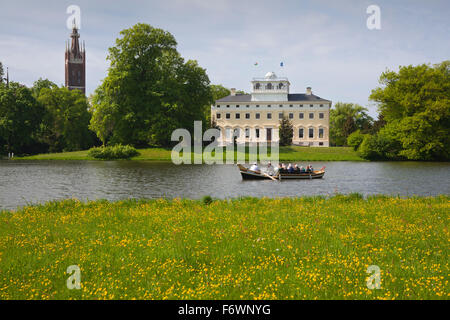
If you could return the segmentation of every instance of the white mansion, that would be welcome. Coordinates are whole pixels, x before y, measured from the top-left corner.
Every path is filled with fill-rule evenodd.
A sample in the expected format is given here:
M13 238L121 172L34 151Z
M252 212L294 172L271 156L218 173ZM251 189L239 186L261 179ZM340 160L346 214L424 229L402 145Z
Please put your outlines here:
M273 72L269 72L262 78L255 78L251 81L252 85L252 94L237 94L235 89L231 89L231 95L216 101L211 108L211 118L215 121L221 132L219 144L225 145L233 142L233 136L237 136L236 143L257 142L275 142L279 140L278 131L280 120L284 115L290 119L294 129L293 144L307 146L329 146L329 115L331 104L330 100L323 99L313 94L309 86L304 94L289 94L289 88L290 84L287 78L278 78Z

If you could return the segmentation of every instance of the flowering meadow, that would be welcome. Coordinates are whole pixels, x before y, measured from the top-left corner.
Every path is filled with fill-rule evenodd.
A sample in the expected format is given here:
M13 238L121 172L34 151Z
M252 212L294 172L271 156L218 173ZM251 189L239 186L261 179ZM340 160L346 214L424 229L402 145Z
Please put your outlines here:
M246 198L230 200L215 200L210 203L194 200L139 200L82 202L77 200L67 200L10 211L0 212L0 299L449 299L449 229L450 197L408 198L378 196L363 198L358 195L343 196L338 195L330 198L319 197L271 199ZM72 265L80 266L81 274L81 288L68 290L66 269ZM380 289L369 289L365 280L371 275L367 270L372 264L380 268Z

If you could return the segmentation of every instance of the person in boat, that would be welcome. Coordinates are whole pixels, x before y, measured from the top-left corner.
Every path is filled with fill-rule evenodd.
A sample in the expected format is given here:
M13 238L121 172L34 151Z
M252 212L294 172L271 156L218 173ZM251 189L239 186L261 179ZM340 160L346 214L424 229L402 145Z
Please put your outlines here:
M267 167L267 174L272 175L270 176L274 175L274 167L272 166L270 161L269 160Z
M288 173L292 174L293 172L294 174L294 168L291 163L288 165Z
M260 173L260 169L257 164L256 161L250 168L249 170L259 173Z
M313 174L314 170L311 164L309 166L311 174L312 172Z
M306 171L304 167L302 166L300 166L300 173L305 173Z
M298 174L299 172L300 174L300 169L296 163L294 166L294 173Z
M281 173L282 169L282 165L280 162L278 165L274 170L274 175L279 175L277 174Z

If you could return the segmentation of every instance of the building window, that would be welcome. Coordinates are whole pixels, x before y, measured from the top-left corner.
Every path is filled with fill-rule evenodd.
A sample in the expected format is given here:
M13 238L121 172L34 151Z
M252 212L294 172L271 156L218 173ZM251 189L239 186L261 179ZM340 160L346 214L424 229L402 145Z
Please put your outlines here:
M261 86L260 83L256 83L254 88L256 89L254 90L259 90Z
M291 107L293 107L292 103L289 107L293 108Z
M256 108L259 108L261 106L257 105L256 104Z
M281 111L279 114L279 119L282 119L283 118L283 114Z
M314 119L314 113L309 113L309 119Z
M220 105L217 105L217 108L220 108Z
M299 138L303 139L304 137L304 129L303 128L299 128Z
M324 136L324 129L323 128L319 128L319 138L323 138Z
M319 119L324 119L324 113L319 113Z
M245 138L249 138L250 136L250 129L249 128L245 128Z
M320 107L323 107L323 104L320 104Z
M272 105L268 105L268 108L272 107L270 106Z
M273 86L270 82L268 85L267 83L266 89L268 90L272 90L273 88Z
M278 89L282 89L283 88L283 84L281 83L278 84Z
M246 108L249 108L251 106L247 105L246 104Z
M284 106L280 104L279 107L282 108Z
M313 107L313 104L310 104L310 107Z
M226 119L230 119L230 113L226 113Z
M294 114L293 113L289 113L289 119L293 119L294 118Z
M231 106L229 105L225 106L228 108Z
M240 136L240 130L239 128L235 128L233 131L233 139L234 137L239 138Z
M267 113L267 119L272 119L272 114L271 113Z
M256 137L257 138L261 137L260 136L260 131L257 127L257 129L255 129Z
M301 103L299 107L303 107L303 103L302 105Z
M304 119L304 113L299 113L299 119Z
M319 142L319 146L323 146L324 145L323 142Z
M240 113L236 113L235 116L236 119L240 119Z
M226 128L226 139L229 139L227 140L231 139L231 128Z
M217 113L216 116L217 119L220 119L221 118L221 114L219 113Z
M250 113L246 113L245 116L246 119L250 119Z
M255 116L256 119L260 119L260 113L256 113Z
M236 108L239 108L241 106L237 105L236 104Z
M309 137L310 139L314 138L314 129L313 128L309 128Z

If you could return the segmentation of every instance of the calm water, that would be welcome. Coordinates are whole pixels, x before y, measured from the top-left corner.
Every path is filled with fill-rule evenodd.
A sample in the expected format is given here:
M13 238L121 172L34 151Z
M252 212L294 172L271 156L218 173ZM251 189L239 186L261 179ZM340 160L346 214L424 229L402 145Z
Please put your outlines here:
M318 169L324 165L328 168L323 179L313 180L295 180L278 182L268 181L243 181L235 165L188 165L176 166L170 163L139 162L131 161L104 162L98 161L0 161L0 209L13 209L24 205L74 197L80 199L104 199L113 200L129 198L146 198L169 197L200 198L205 195L220 198L244 196L270 197L312 195L331 195L338 192L343 193L358 192L365 195L374 194L390 194L404 196L450 194L450 163L380 162L314 162L313 166Z

